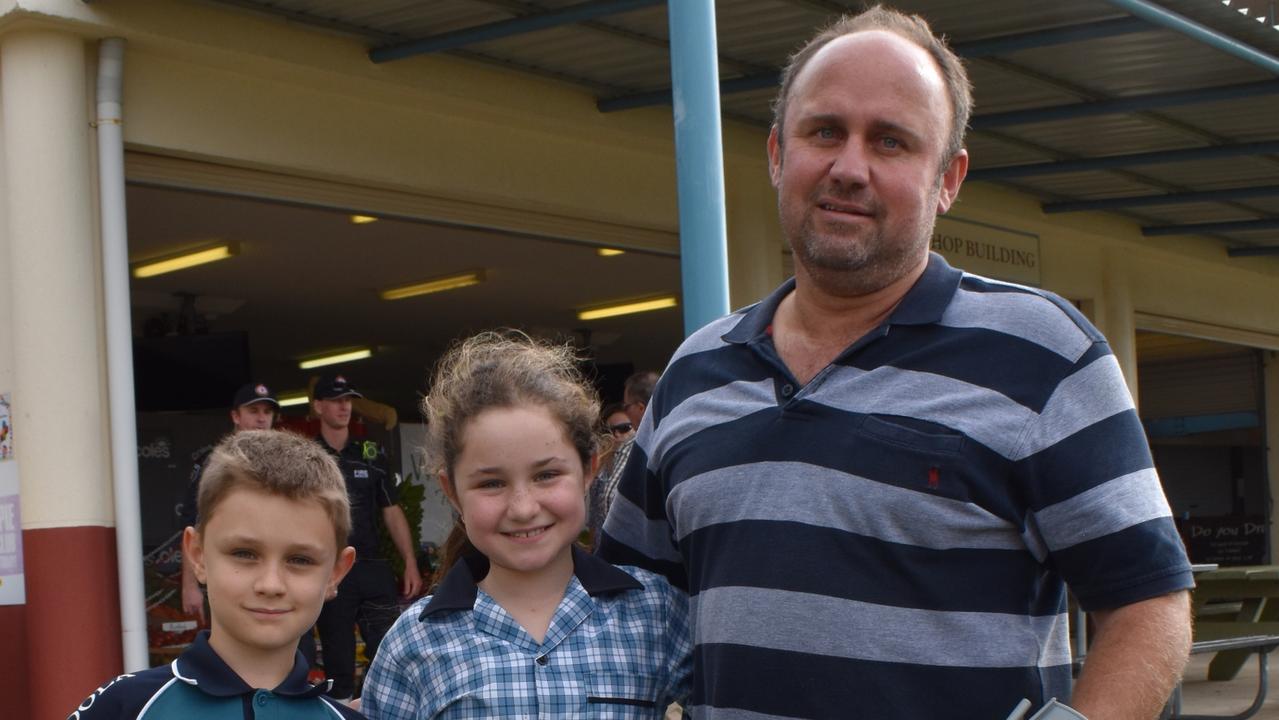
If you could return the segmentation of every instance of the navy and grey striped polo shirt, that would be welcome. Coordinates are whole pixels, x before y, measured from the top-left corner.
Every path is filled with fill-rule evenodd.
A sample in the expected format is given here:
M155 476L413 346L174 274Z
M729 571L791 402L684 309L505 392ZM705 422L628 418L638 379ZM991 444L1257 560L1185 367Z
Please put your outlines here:
M656 389L605 528L602 552L609 561L656 569L690 591L693 607L695 674L690 710L697 718L1004 718L1023 696L1038 704L1070 693L1066 584L1087 610L1113 608L1192 586L1190 570L1120 368L1103 337L1071 305L1053 294L961 273L934 253L925 272L884 324L856 342L804 386L795 382L771 342L770 322L793 279L759 304L714 322L691 336L676 353Z

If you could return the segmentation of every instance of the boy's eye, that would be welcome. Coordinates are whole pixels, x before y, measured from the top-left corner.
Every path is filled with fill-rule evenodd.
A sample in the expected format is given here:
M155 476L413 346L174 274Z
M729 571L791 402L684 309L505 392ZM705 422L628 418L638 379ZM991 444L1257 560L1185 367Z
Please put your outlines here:
M536 475L534 479L541 481L553 480L561 474L558 470L543 470Z
M901 141L893 137L885 137L881 139L881 143L885 148L893 150L900 149L902 145Z
M501 481L495 478L488 478L478 482L475 487L478 489L491 489L500 488L502 485Z
M235 549L230 552L230 555L236 558L248 560L254 559L255 555L251 550L243 549Z
M289 557L289 563L296 565L307 566L316 564L316 561L312 557L301 555Z

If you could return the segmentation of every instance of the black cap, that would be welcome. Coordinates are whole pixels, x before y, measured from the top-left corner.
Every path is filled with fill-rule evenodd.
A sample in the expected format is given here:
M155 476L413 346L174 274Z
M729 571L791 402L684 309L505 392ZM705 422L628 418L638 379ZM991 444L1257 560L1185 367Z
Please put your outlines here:
M349 396L362 398L364 396L356 391L342 374L336 375L325 375L320 377L315 386L313 397L318 400L334 399Z
M258 402L269 403L278 410L280 406L274 394L268 387L260 383L250 383L240 387L234 395L231 409L237 409L246 405Z

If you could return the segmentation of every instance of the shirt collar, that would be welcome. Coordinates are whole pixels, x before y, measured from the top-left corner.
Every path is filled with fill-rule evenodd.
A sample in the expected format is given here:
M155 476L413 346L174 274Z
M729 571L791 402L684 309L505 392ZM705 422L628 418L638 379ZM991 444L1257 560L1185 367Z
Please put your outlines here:
M433 614L451 611L472 609L475 604L479 583L487 575L489 567L488 559L479 553L471 553L462 557L442 580L419 617L423 621ZM585 591L592 597L643 588L643 584L631 575L574 545L571 549L575 575Z
M940 255L930 252L928 263L920 277L908 291L889 318L889 324L927 324L939 321L954 295L963 273L951 267ZM764 299L744 312L742 319L727 333L721 337L726 343L743 344L767 334L778 307L784 298L795 289L795 278L791 277Z
M219 697L239 696L254 691L216 652L208 642L210 631L204 630L199 633L192 645L173 662L173 673L181 680L197 687L204 693ZM309 664L300 651L296 652L293 666L286 678L271 692L281 696L302 698L319 696L326 691L328 683L313 685L308 682Z

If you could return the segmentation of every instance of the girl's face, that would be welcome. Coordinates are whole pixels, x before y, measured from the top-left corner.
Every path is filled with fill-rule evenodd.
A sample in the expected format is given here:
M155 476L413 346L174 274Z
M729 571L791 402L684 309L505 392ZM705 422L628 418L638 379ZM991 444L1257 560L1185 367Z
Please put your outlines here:
M595 467L585 468L577 450L568 440L563 425L546 409L535 404L515 407L489 409L474 417L464 428L452 478L440 476L445 492L461 515L469 541L490 560L490 573L512 573L519 577L572 570L571 546L585 525L585 496Z

